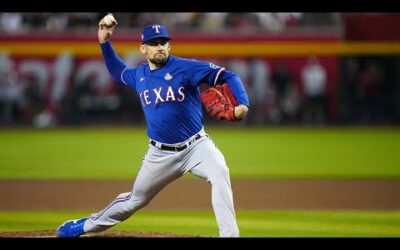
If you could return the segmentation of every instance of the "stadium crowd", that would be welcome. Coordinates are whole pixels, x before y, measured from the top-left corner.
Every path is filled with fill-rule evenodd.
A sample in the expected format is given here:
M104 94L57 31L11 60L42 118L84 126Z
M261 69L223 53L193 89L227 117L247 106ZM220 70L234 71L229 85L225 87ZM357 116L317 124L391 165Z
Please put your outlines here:
M251 111L243 124L256 125L281 124L386 124L398 123L400 118L400 109L396 97L396 84L389 79L396 74L392 67L394 58L369 58L353 56L341 58L337 85L338 89L337 101L328 100L328 72L318 57L310 55L300 73L300 77L295 78L293 69L284 57L272 66L265 59L254 57L247 60L225 59L217 63L239 74L246 85L252 105ZM43 74L19 76L15 74L15 63L9 55L2 53L0 57L0 126L13 126L18 125L40 127L47 127L55 125L72 125L112 123L123 124L144 124L144 119L138 98L132 90L123 86L112 84L103 63L93 63L84 69L78 69L74 56L60 55L51 67L59 83L52 83L54 89L50 94L44 83L49 81ZM341 14L335 13L173 13L113 13L118 19L120 29L138 29L149 23L159 22L168 26L171 31L208 33L225 31L244 32L275 32L292 30L341 31ZM0 13L0 29L3 33L60 32L86 31L96 34L98 20L106 13ZM31 72L46 69L35 62L28 62L19 65L21 71ZM91 76L83 77L90 67L98 74L95 79ZM332 102L335 106L336 114L332 114ZM215 121L206 116L210 123Z
M340 27L341 18L339 13L312 13L290 12L272 13L268 12L258 13L218 13L220 12L202 13L195 12L189 13L184 12L172 13L154 13L146 12L144 13L113 13L118 19L120 29L130 29L139 28L151 23L162 23L168 26L172 32L176 30L183 32L210 32L233 31L237 32L272 31L284 31L292 28L310 29L317 30L336 29ZM99 20L103 17L105 13L22 13L12 12L14 13L0 13L0 31L12 33L46 32L51 31L55 32L78 31L92 30L96 28Z

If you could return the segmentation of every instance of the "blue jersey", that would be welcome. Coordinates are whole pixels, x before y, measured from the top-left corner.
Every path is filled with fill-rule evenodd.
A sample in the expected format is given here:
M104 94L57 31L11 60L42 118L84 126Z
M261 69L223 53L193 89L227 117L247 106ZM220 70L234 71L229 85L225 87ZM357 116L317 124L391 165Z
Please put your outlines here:
M203 117L202 106L199 95L200 95L199 84L204 82L212 86L216 84L218 80L222 79L228 82L234 82L231 86L233 92L237 98L239 104L249 105L248 97L240 80L234 73L224 73L225 78L221 77L222 72L226 72L225 69L211 63L177 57L170 55L165 65L155 70L150 70L148 63L139 65L138 67L127 67L114 52L109 42L101 45L108 70L109 70L115 81L126 84L136 91L139 97L143 109L147 124L147 133L150 138L159 142L172 144L184 141L199 132L203 126Z
M218 79L218 74L224 69L214 65L194 60L185 59L173 56L169 56L168 60L163 67L151 71L148 64L141 64L139 67L127 68L122 72L121 79L124 83L134 89L139 96L148 126L148 136L157 141L167 143L175 143L183 141L200 131L203 125L203 117L202 108L199 96L200 92L198 86L201 80L205 78L214 79Z

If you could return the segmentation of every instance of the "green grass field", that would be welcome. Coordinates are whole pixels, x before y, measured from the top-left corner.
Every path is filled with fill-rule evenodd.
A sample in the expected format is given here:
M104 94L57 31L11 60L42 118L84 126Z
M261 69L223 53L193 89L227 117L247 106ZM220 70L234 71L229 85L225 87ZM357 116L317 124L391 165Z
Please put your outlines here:
M400 237L400 212L384 211L272 211L237 211L237 217L241 237ZM193 211L177 212L138 211L134 216L109 230L124 230L169 232L205 237L218 237L218 231L213 212L197 212ZM79 212L0 212L0 231L22 231L55 229L65 220L87 216L87 213Z
M314 129L288 128L284 129L270 128L265 129L225 128L211 128L207 130L225 156L232 178L270 178L281 177L288 178L311 177L346 178L362 178L366 177L381 178L400 178L400 130L390 128L370 129L366 128ZM148 140L144 128L128 128L96 129L87 128L83 129L47 130L0 130L0 179L19 179L23 178L36 179L56 178L60 179L83 178L132 179L137 173L143 156L147 149Z
M229 166L232 178L374 178L400 178L400 130L395 128L229 128L209 128L207 130L223 153ZM136 175L142 158L147 149L148 140L144 128L84 128L80 129L36 130L0 130L0 179L133 179ZM242 237L400 237L400 211L236 211ZM153 212L140 210L135 216L111 229L116 230L158 231L213 237L218 236L217 225L212 211L207 212L181 211L174 212L166 211ZM0 211L0 231L14 231L55 229L65 220L86 216L89 212L46 211L24 212Z

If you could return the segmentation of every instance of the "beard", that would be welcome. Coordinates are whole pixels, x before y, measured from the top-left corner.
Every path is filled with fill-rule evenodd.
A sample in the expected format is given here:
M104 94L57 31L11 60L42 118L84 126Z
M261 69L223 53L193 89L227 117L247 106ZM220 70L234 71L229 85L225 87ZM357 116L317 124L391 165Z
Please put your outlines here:
M149 60L150 62L159 66L160 66L164 65L167 61L168 57L169 56L165 55L162 57L156 57L156 56L152 58L149 58Z

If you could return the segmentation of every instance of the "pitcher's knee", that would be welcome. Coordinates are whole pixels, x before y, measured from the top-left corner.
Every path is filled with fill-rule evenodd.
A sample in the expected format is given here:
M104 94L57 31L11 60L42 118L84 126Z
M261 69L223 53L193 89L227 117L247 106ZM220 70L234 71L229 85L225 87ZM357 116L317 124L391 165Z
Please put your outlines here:
M142 190L138 189L137 189L132 192L132 195L126 204L127 208L127 209L135 211L146 206L151 200L153 196L147 193Z
M210 173L210 178L209 178L211 182L217 182L225 179L229 179L230 177L230 175L228 167L224 165L219 165L215 167L212 173Z
M149 199L146 199L142 197L132 196L126 204L126 206L127 210L131 211L135 211L141 208L142 208L147 205L150 201Z

